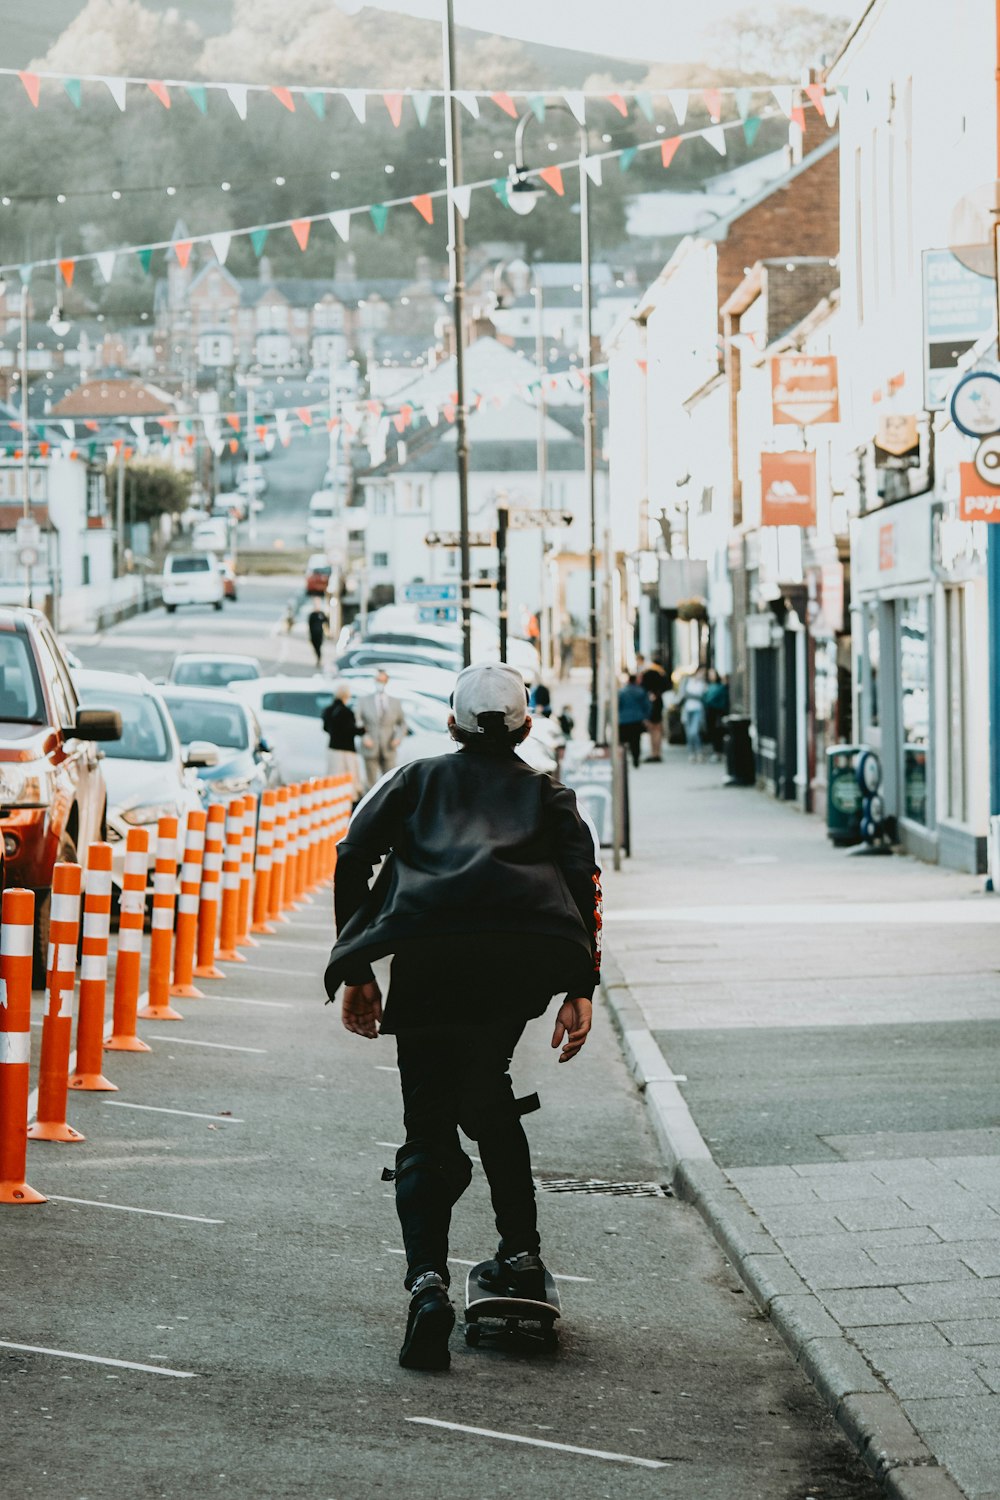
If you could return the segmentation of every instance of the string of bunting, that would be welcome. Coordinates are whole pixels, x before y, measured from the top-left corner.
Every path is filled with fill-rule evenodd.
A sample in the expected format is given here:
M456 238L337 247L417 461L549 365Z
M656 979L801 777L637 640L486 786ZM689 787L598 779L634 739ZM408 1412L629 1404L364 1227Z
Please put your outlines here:
M347 103L359 123L367 123L369 103L380 102L395 128L401 127L405 102L409 102L420 127L427 126L432 103L450 97L450 91L437 88L356 88L240 82L208 82L199 80L122 75L83 74L73 75L51 70L27 70L0 67L0 75L18 78L33 108L40 108L42 82L56 82L77 109L83 105L83 84L97 85L109 94L120 111L126 111L129 86L152 94L168 112L178 97L185 96L201 114L206 115L211 94L225 95L241 120L246 120L250 97L270 97L291 114L303 106L324 120L328 101L336 98ZM624 119L634 107L652 124L657 103L668 102L679 127L684 125L689 108L701 104L707 109L712 124L720 123L724 99L732 100L742 120L752 114L754 94L771 94L787 117L803 91L833 125L841 102L849 97L846 84L829 91L821 84L802 85L777 83L764 86L729 86L595 90L577 89L556 91L556 95L583 125L589 102L608 104ZM495 90L454 90L454 96L472 118L479 119L485 102L512 118L518 118L518 99L543 122L551 93L514 88Z
M289 229L301 251L306 252L314 223L328 222L342 241L348 242L353 218L367 215L379 235L385 234L390 210L406 207L414 209L427 224L434 224L434 203L447 197L448 188L437 188L422 193L295 218L288 218L246 227L190 235L184 239L166 240L68 256L44 258L20 264L12 262L0 264L0 274L17 273L25 284L37 268L56 268L65 286L71 287L78 264L94 263L105 283L110 283L119 258L136 256L144 272L150 272L154 251L170 252L182 267L187 268L195 244L209 244L218 262L224 265L234 238L249 238L256 257L261 257L268 238L275 231ZM648 142L589 154L582 162L589 178L597 187L602 184L604 163L617 159L621 171L627 173L640 153L658 150L663 168L669 168L681 147L692 140L703 140L724 157L727 153L727 132L740 128L748 145L752 145L763 122L777 116L777 110L769 109L743 120L728 121ZM473 193L490 189L508 207L509 178L501 177L462 184L450 190L455 207L463 219L469 218ZM580 166L579 157L559 163L525 170L523 177L542 181L558 198L565 195L564 173ZM794 106L789 119L791 128L805 129L805 106Z

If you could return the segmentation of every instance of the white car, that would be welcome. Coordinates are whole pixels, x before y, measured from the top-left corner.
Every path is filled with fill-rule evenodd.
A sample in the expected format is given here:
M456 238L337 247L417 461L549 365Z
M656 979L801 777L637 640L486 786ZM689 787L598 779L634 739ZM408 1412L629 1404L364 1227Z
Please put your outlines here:
M107 837L112 847L112 881L119 892L123 883L126 840L130 827L147 828L150 839L150 871L154 860L158 820L164 816L177 816L182 841L188 814L202 806L196 768L216 763L218 756L211 745L191 744L186 758L160 691L142 674L80 669L72 674L82 706L115 709L122 717L122 738L103 744L103 770L107 791Z
M337 497L331 490L321 490L315 492L310 499L306 535L306 545L311 548L323 547L326 543L327 529L335 516Z
M212 688L227 687L233 682L254 679L260 677L260 663L257 658L249 655L184 652L174 657L167 680L168 685Z
M168 554L164 563L162 590L163 603L168 613L173 613L180 604L211 605L220 612L223 606L224 582L218 559L211 550L194 554Z
M352 641L352 645L381 643L413 646L419 648L461 650L461 628L459 624L445 626L420 622L418 606L405 604L383 606L368 616L363 642ZM499 659L499 640L496 623L476 611L471 612L471 641L473 661L494 660ZM507 661L520 671L529 687L533 686L540 676L540 659L536 648L528 641L516 636L509 636L507 646Z
M253 475L252 482L249 472L238 474L237 488L241 495L250 495L258 496L265 493L268 487L268 483L266 475L255 468Z
M228 544L228 523L220 518L209 518L197 524L193 529L191 536L191 546L195 551L225 552Z

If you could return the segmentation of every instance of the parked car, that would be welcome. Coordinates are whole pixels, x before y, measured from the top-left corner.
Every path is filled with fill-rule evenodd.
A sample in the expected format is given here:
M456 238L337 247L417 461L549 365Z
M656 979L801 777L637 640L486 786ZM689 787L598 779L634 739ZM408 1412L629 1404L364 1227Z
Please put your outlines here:
M325 595L328 590L332 571L332 567L325 553L312 553L307 562L305 580L305 590L307 594Z
M189 755L194 746L206 743L217 748L218 756L214 763L200 766L198 772L202 793L206 801L218 801L247 794L258 796L269 787L279 785L279 776L274 754L252 709L244 702L209 688L167 686L163 691L164 701L181 742Z
M185 652L177 654L173 659L167 681L170 685L205 688L226 687L236 681L251 680L260 677L260 662L256 657L245 655Z
M247 513L247 498L238 492L218 493L212 503L209 514L212 520L220 521L227 526L232 522L239 522L245 520Z
M222 573L217 557L211 551L194 554L168 554L164 564L162 595L166 611L172 614L180 604L210 604L217 610L222 610L224 597Z
M197 551L224 552L229 544L229 532L227 522L221 519L211 518L196 524L191 534L191 547Z
M214 759L211 745L193 746L186 758L160 691L143 674L81 669L72 674L81 702L88 708L117 711L122 723L122 736L104 750L104 776L107 788L107 838L112 846L112 879L117 892L122 889L127 835L131 827L145 827L149 831L151 852L155 846L156 829L160 817L177 816L181 842L189 813L202 806L196 771Z
M411 664L450 672L453 677L462 669L462 654L460 646L457 651L450 647L439 649L423 646L364 640L340 652L335 659L338 672L351 669L373 669L382 663L391 674L397 664Z
M255 468L252 481L248 471L238 474L237 488L240 494L258 496L262 495L268 490L268 481L266 475Z
M313 548L325 545L328 525L334 520L337 496L331 490L321 490L315 492L310 499L306 535L306 545Z
M460 655L462 650L461 628L459 624L442 625L420 621L419 606L404 604L382 606L369 615L363 635L352 636L348 647L379 642L389 645L412 645L438 650L449 650ZM499 658L499 637L496 622L474 609L471 613L472 660L495 660ZM520 671L529 687L533 686L540 676L540 657L532 642L512 634L507 642L507 660Z
M58 861L85 859L88 845L105 834L108 795L97 745L118 740L123 726L117 711L81 706L66 659L45 617L36 610L5 608L0 610L0 823L3 833L6 884L31 889L35 894L33 983L44 984L49 935L53 865Z

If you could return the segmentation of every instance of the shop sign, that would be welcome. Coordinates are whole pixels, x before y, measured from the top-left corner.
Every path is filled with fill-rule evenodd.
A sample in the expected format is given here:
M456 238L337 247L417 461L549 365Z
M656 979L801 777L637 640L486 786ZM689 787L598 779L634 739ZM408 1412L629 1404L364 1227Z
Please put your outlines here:
M807 527L816 525L816 459L813 451L795 451L780 453L761 453L761 526L786 526Z
M820 603L823 620L832 635L842 634L844 626L845 577L843 564L840 561L822 564L820 576Z
M960 463L960 486L959 519L968 522L973 521L1000 522L1000 487L984 482L978 472L975 462L965 461Z
M920 437L916 414L885 413L880 416L875 443L875 469L899 471L918 468L920 464Z
M777 355L771 362L773 424L794 424L802 426L823 423L836 423L840 421L837 357L833 355Z
M659 607L664 610L676 610L681 602L693 598L706 599L708 592L708 565L706 561L687 558L661 558L659 560Z
M950 413L955 426L967 436L979 438L1000 432L1000 375L987 371L972 371L959 381L952 394L950 404Z
M924 374L924 407L929 410L944 409L962 356L994 326L996 291L994 282L969 270L948 250L926 250L923 254Z
M908 585L921 586L931 579L931 502L929 496L918 496L851 519L851 592L856 597Z

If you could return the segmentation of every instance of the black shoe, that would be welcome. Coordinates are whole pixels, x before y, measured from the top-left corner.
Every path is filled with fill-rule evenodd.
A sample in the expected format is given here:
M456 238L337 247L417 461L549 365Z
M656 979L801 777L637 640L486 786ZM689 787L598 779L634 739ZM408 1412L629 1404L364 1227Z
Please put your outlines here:
M501 1296L537 1301L546 1301L545 1278L546 1272L544 1264L539 1255L525 1252L511 1256L496 1256L479 1275L480 1286Z
M399 1357L399 1364L405 1368L425 1370L443 1370L450 1366L448 1340L455 1321L455 1314L442 1278L436 1273L428 1272L418 1278L412 1291L405 1336Z

